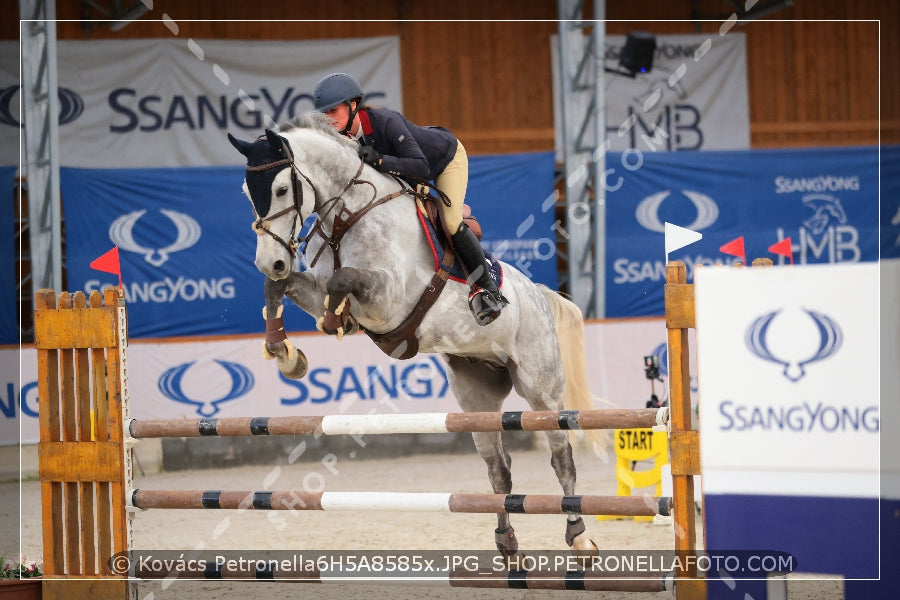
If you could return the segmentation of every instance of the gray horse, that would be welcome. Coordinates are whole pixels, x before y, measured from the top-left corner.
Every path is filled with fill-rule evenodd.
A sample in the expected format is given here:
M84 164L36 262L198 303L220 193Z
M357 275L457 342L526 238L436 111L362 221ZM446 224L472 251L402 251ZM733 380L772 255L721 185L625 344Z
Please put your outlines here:
M420 297L435 281L435 260L417 214L421 206L415 189L360 162L355 142L338 134L322 114L308 112L249 143L229 136L230 142L248 159L244 190L253 204L256 217L253 227L258 236L255 264L266 277L265 287L267 335L263 350L286 376L297 379L306 375L307 358L286 339L281 314L285 295L317 320L320 330L340 336L362 329L374 339L399 327L414 310ZM474 322L467 305L468 286L451 279L414 330L414 336L384 350L399 358L420 352L439 354L445 362L452 391L464 411L498 412L513 386L534 410L593 409L586 376L582 315L577 306L544 286L536 285L515 268L502 262L504 295L511 302L495 322L481 328ZM472 433L477 450L486 463L494 494L511 493L510 455L503 449L500 432ZM576 472L567 431L551 431L547 433L553 467L565 495L575 494ZM577 553L587 553L596 550L579 515L567 515L566 542ZM300 226L313 212L318 215L317 234L310 236L305 252L311 267L299 273L293 269ZM498 550L505 556L516 556L519 547L507 513L500 513L495 534Z

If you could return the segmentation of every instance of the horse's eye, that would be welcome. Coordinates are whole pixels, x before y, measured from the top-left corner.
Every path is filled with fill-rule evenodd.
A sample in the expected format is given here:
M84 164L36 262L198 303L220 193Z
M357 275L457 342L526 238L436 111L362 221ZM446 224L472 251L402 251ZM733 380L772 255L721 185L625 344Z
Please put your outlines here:
M276 196L280 197L286 195L288 191L288 187L286 186L281 186L283 187L279 187L276 191Z

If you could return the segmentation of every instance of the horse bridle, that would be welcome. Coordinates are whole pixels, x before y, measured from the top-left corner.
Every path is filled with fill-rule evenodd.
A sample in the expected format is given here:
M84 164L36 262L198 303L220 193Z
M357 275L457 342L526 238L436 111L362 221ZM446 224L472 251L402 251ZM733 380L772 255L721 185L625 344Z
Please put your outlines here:
M265 164L245 167L247 172L259 172L266 171L280 167L288 167L291 171L291 184L293 200L293 205L273 214L264 217L259 215L254 205L254 212L256 219L251 227L257 235L269 235L292 255L296 255L299 244L295 237L297 226L297 217L302 215L301 209L303 204L303 189L302 184L299 180L298 175L303 177L317 196L318 192L315 187L307 176L299 171L294 164L292 152L288 144L283 142L282 146L285 158ZM292 221L291 232L287 241L269 229L269 223L283 216L292 212L297 214Z
M319 192L308 176L301 172L294 163L293 156L289 145L283 141L282 146L285 158L260 165L246 167L247 172L260 172L281 167L291 168L291 185L294 204L274 214L263 217L254 211L257 217L252 226L257 235L269 235L292 255L296 256L300 242L295 238L298 218L293 219L288 242L269 229L268 224L277 219L292 212L300 216L303 203L303 188L299 177L303 178L316 196L313 206L318 206ZM321 230L321 218L310 232L307 238L317 233L325 238L335 255L335 267L339 264L337 253L342 235L365 214L370 210L383 203L402 195L408 195L427 200L426 194L405 187L400 190L370 202L357 212L352 213L344 209L350 217L340 221L340 225L329 236ZM377 196L376 186L368 181L359 179L365 165L364 161L360 160L360 164L355 175L351 177L340 193L323 203L319 210L333 210L335 204L353 185L362 184L369 185ZM309 265L314 265L325 246L324 244ZM449 200L438 190L441 199L449 205ZM402 181L397 177L392 175L395 180Z

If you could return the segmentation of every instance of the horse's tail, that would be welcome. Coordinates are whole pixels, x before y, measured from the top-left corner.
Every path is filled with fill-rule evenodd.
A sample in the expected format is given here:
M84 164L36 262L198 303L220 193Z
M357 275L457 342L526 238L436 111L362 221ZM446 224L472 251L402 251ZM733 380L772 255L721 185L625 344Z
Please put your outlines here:
M595 399L590 390L587 373L583 314L577 305L545 286L539 285L540 291L550 307L554 319L561 356L565 381L565 388L562 405L569 410L596 410ZM597 451L610 449L612 439L610 433L596 430L589 430L584 432L586 438L592 448Z

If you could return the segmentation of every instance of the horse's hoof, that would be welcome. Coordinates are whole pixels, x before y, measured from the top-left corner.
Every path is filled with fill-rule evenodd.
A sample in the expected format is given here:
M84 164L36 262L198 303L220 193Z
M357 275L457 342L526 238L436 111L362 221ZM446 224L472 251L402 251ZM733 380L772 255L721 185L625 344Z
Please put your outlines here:
M495 529L495 538L496 546L501 555L506 559L510 559L515 558L518 554L518 542L514 530L511 526L503 530L499 529Z
M288 349L286 356L276 356L276 363L280 371L286 378L296 380L302 379L306 374L308 370L308 362L303 352L295 348L287 341L284 342Z
M574 556L595 556L599 554L599 549L597 545L586 533L582 533L574 538L571 548Z
M584 570L589 570L594 558L599 555L599 549L595 542L588 537L587 533L583 533L576 536L573 540L571 547L572 555L574 560L579 563Z
M348 315L347 322L345 326L345 331L344 335L354 335L359 331L360 327L358 322L352 315Z
M596 556L599 552L597 545L589 538L582 518L578 517L575 521L568 521L567 524L565 538L566 542L572 549L573 556L584 558L588 558L592 556Z

